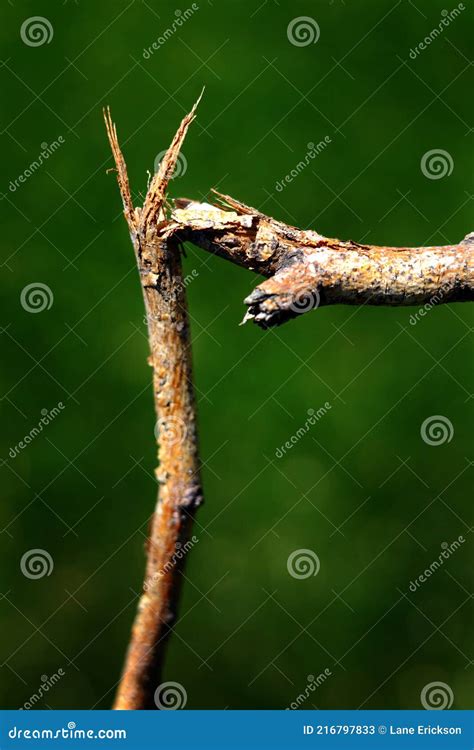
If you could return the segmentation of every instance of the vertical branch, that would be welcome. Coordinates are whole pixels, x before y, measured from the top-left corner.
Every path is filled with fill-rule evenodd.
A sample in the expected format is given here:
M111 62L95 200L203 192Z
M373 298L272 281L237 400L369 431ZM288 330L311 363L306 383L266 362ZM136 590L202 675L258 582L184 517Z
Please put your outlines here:
M133 208L125 163L118 143L116 130L108 111L104 113L107 131L116 165L118 182L136 255L147 315L155 406L157 414L159 465L157 476L159 487L157 504L151 522L144 587L133 627L124 669L114 705L115 709L155 709L154 693L160 681L166 644L176 618L182 577L183 547L190 538L194 514L202 499L188 317L181 267L180 247L176 240L163 238L165 196L168 181L172 177L181 146L196 109L197 103L183 120L151 183L142 209Z

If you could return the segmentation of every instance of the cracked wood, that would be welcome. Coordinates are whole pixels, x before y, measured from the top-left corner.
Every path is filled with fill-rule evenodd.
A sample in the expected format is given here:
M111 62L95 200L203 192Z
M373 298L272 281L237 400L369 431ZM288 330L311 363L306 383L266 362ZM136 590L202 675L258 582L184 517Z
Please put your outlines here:
M474 300L474 232L455 245L424 247L382 247L324 237L315 231L298 229L278 221L230 197L216 193L224 207L180 199L176 201L171 221L165 230L168 237L178 237L268 278L245 299L248 310L244 320L252 319L263 328L279 324L322 305L338 303L357 305L362 304L400 306Z

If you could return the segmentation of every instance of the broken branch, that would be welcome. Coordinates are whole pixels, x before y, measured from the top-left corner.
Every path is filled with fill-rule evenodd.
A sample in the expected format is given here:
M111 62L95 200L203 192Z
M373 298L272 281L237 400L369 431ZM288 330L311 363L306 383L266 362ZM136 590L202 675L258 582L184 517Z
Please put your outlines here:
M192 110L183 120L150 185L142 208L133 208L126 167L109 110L104 113L107 131L116 166L118 182L137 262L146 307L156 413L159 462L157 477L159 484L158 501L151 522L147 551L146 575L124 668L114 705L115 709L155 709L154 695L162 672L165 646L176 618L186 546L189 541L194 514L202 499L189 333L189 323L181 267L181 255L178 238L164 238L163 228L166 224L164 206L167 184L172 176L183 140L195 114L197 101Z
M474 300L474 233L455 245L405 248L375 246L325 237L312 230L301 230L278 221L230 197L216 193L226 210L217 206L178 199L166 232L168 237L176 236L268 278L245 299L248 310L244 320L252 319L263 328L277 325L321 305L338 303L401 306Z

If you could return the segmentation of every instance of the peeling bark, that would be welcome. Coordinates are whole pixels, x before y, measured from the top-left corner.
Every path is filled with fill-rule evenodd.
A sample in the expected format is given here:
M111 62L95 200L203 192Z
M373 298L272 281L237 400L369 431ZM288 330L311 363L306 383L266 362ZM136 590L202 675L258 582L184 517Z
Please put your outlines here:
M178 200L165 234L169 237L178 237L268 278L245 299L248 310L244 320L252 319L263 328L277 325L319 306L336 303L405 306L474 300L474 234L470 234L457 245L403 248L368 245L325 237L314 231L297 229L267 216L227 196L216 193L227 210L207 204Z
M157 434L159 465L156 473L159 486L157 505L151 521L144 588L139 604L124 668L114 705L114 709L156 709L154 694L161 677L166 642L176 618L186 543L190 538L194 513L202 501L194 393L193 388L188 316L181 267L179 239L164 237L165 215L164 206L167 184L173 173L180 148L195 112L198 101L190 114L184 118L150 185L142 208L133 208L126 167L109 111L104 113L108 135L116 165L118 182L137 262L146 307L150 348L149 364L153 367L153 386L158 429Z

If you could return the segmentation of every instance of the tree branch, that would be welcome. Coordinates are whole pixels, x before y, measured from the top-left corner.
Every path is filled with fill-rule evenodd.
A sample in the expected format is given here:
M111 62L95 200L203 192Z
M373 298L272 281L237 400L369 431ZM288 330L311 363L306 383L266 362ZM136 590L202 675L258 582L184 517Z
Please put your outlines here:
M160 464L157 474L160 494L151 525L144 587L115 704L116 709L155 709L154 693L160 679L166 642L177 614L183 559L182 550L187 551L194 513L202 500L187 310L181 269L180 242L187 241L268 278L245 299L248 310L244 320L251 319L265 329L324 304L414 305L474 300L474 232L454 246L415 248L380 247L324 237L315 231L301 230L278 221L230 197L216 193L225 208L179 199L169 219L165 210L166 189L173 173L181 146L199 102L183 120L150 185L142 208L133 207L126 166L109 110L103 114L116 166L117 178L137 262L147 313L155 403L159 426L158 441Z
M178 200L165 234L169 237L176 236L268 278L245 299L248 310L244 320L252 319L263 328L277 325L321 305L338 303L400 306L474 300L474 232L457 245L405 248L381 247L324 237L315 231L301 230L278 221L227 196L216 193L227 210L207 204Z
M158 502L151 521L144 590L140 600L114 709L155 709L154 694L160 680L166 642L176 618L184 555L188 548L194 514L202 499L189 335L189 324L181 269L180 246L177 238L165 238L162 233L166 223L164 206L167 184L173 174L180 148L197 107L197 101L192 110L183 120L150 185L142 208L133 208L126 167L109 110L104 113L107 131L116 165L118 182L138 266L147 315L155 405L157 415L159 464L157 478L159 483Z

